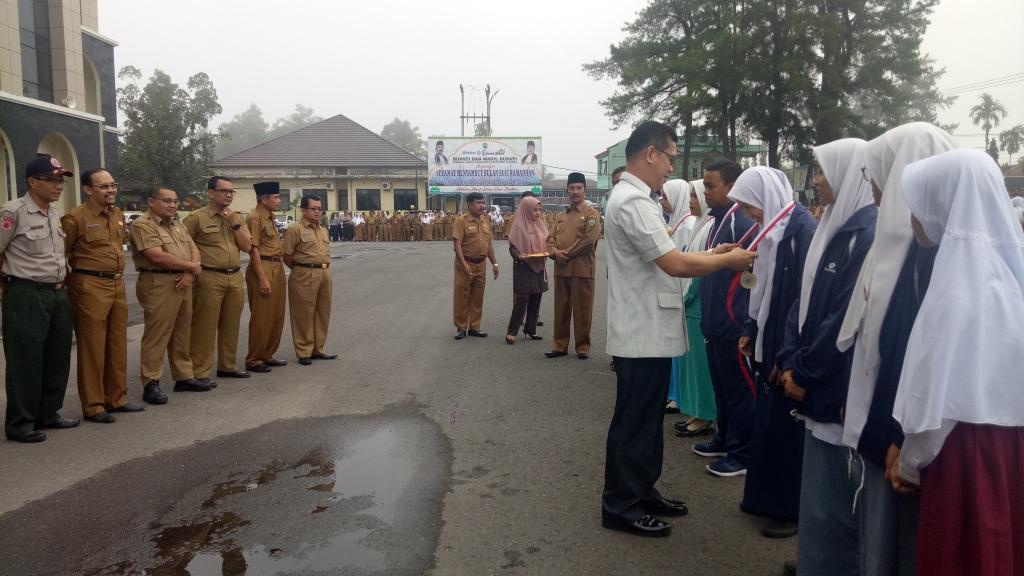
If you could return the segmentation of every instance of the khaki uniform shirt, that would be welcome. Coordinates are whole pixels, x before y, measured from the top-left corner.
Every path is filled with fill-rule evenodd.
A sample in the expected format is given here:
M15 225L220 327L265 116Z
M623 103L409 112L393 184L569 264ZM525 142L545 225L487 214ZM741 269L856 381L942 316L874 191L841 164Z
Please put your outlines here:
M548 249L556 248L567 251L570 259L567 263L561 263L555 260L554 276L593 278L595 273L597 242L601 233L600 215L598 211L582 202L578 207L568 206L564 212L556 215L554 227L549 230Z
M4 259L2 272L6 275L43 283L59 283L64 281L67 270L67 262L65 256L65 232L61 229L60 212L52 204L45 214L28 193L26 195L9 202L0 209L0 254Z
M240 252L234 237L235 232L231 227L211 205L190 213L183 221L184 226L200 251L202 265L209 268L228 269L240 269ZM242 227L239 231L248 236L248 228Z
M284 238L282 250L284 255L292 256L295 262L307 264L329 264L330 259L328 234L324 226L311 224L302 219L289 227Z
M258 249L260 256L282 257L282 242L273 213L259 204L248 216L245 223L250 236L253 240L254 246Z
M126 239L123 213L115 206L99 208L87 203L76 207L61 219L66 236L66 251L72 269L117 273L123 273L125 266L124 246Z
M452 238L461 243L464 258L477 261L486 258L491 247L493 236L489 217L485 215L475 218L468 213L454 220L452 231Z
M130 240L133 250L133 261L137 270L158 269L160 267L152 263L143 255L142 251L159 246L166 252L182 260L191 261L193 250L196 246L183 224L175 218L165 222L148 211L132 222Z

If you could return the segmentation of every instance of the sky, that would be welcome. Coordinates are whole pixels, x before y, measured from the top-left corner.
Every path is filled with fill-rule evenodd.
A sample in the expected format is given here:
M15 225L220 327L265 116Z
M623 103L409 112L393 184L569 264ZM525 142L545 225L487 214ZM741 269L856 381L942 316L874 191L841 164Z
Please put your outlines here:
M424 137L460 135L460 84L492 86L492 126L495 136L541 136L546 166L595 172L595 155L628 135L629 127L614 129L599 102L615 93L614 81L593 79L582 70L582 64L608 57L609 46L624 39L622 29L648 1L595 2L579 0L519 0L501 3L475 3L446 0L294 0L289 2L258 0L99 0L99 32L117 41L116 66L135 65L147 76L158 67L182 85L196 72L207 72L216 87L224 113L212 123L217 126L254 103L261 108L268 123L287 114L300 102L324 118L341 113L377 133L394 118L408 119ZM948 89L1024 72L1021 34L1024 29L1024 1L1014 0L943 0L935 11L922 47L947 71L938 86ZM982 129L972 126L967 113L983 91L962 92L956 104L939 115L943 123L960 122L956 135L962 146L983 147ZM1024 122L1024 81L987 90L1007 107L1010 115L1000 123L1000 129ZM468 95L467 113L483 113L482 95L476 105Z

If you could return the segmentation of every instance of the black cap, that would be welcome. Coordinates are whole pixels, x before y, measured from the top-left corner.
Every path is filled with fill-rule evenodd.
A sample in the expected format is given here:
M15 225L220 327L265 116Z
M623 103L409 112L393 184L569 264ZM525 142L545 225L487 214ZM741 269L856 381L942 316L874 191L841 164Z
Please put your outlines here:
M586 181L585 177L582 173L578 172L573 172L568 175L567 183L567 187L573 184L583 184L586 188Z
M279 182L274 181L272 182L265 182L255 183L253 187L257 196L271 195L280 193L280 189Z
M25 173L25 177L52 176L72 177L73 173L64 169L58 159L48 155L39 155L26 165Z

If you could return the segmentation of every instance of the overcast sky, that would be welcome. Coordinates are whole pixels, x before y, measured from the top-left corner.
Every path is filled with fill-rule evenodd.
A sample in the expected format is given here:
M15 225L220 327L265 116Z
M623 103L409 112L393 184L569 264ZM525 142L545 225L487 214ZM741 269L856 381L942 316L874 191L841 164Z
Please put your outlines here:
M594 155L629 134L627 129L613 130L599 102L614 92L614 82L595 81L582 71L581 64L607 57L609 45L623 39L622 26L633 19L647 1L519 0L500 4L432 0L372 0L367 2L316 0L271 1L257 0L99 0L99 31L120 43L115 53L117 67L129 64L139 67L146 77L158 67L182 85L194 72L207 72L216 86L224 114L214 122L215 127L256 102L269 122L289 113L298 101L325 118L340 113L376 132L395 117L407 119L425 135L459 135L460 84L488 84L500 92L493 98L492 123L495 135L543 137L543 162L550 166L596 171ZM948 70L939 87L948 89L1024 71L1021 34L1024 29L1024 0L944 0L936 10L923 48ZM956 135L963 146L984 147L980 129L971 125L967 112L983 91L963 92L955 105L941 114L942 122L961 122ZM1024 122L1024 81L987 90L1007 107L1010 114L999 128Z

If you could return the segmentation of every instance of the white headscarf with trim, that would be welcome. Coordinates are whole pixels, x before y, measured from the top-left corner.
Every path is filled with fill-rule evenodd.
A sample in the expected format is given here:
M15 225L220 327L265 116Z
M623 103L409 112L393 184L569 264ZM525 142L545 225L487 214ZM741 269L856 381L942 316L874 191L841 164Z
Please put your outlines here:
M865 166L867 174L883 192L876 227L875 239L862 267L837 342L838 349L846 351L855 343L845 414L843 442L848 446L857 447L872 401L880 364L879 333L913 236L910 224L910 213L901 190L901 176L907 164L957 148L956 143L949 134L930 124L917 122L897 127L870 141L865 147Z
M695 180L688 183L688 189L691 193L695 193L701 212L700 216L690 219L695 221L692 228L685 240L683 248L686 252L694 253L706 251L705 245L712 225L708 222L713 220L710 214L710 210L705 197L703 180ZM684 296L689 291L693 278L682 278L682 292ZM689 203L689 197L686 202Z
M763 217L759 234L793 201L794 193L789 181L785 174L779 170L763 166L757 166L743 171L737 179L728 195L730 199L752 206L763 211ZM757 248L758 258L754 261L753 272L757 278L757 284L750 290L749 307L749 316L756 320L759 332L763 332L769 313L775 265L777 246L783 235L790 219L787 214L761 241ZM763 338L758 337L755 344L754 359L761 363L763 354L762 347Z
M861 169L864 165L864 150L867 142L860 139L850 138L837 140L814 148L814 154L821 169L833 192L834 203L826 207L809 246L808 253L804 265L800 297L798 326L801 332L808 313L811 291L821 259L830 242L857 211L874 203L870 185L864 178Z
M1024 343L1024 235L1007 208L1008 200L1001 172L991 157L979 150L956 150L909 165L903 177L903 193L913 215L919 220L928 239L939 245L928 290L910 335L893 414L907 435L939 428L944 420L1015 427L1024 426L1024 395L1021 388L1020 359Z
M695 218L690 215L689 204L689 195L690 189L687 181L680 179L674 179L666 182L662 188L662 192L667 198L673 209L667 227L677 248L682 248L694 229Z

